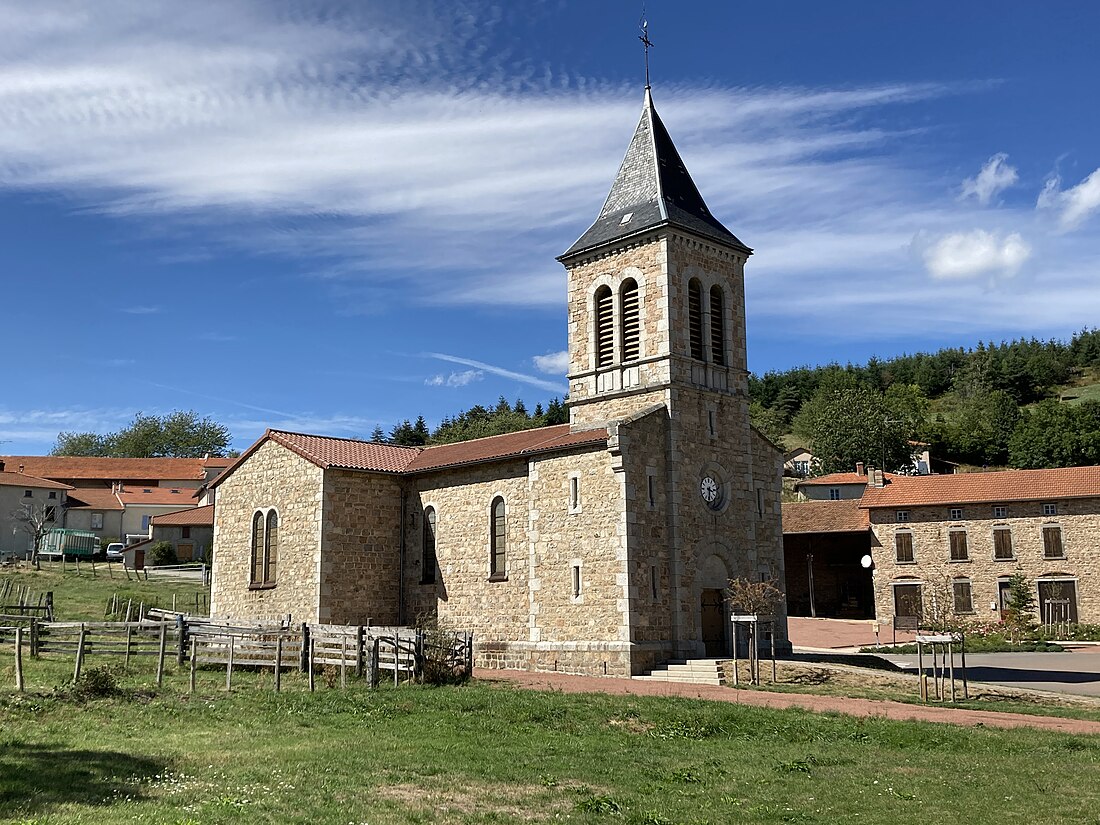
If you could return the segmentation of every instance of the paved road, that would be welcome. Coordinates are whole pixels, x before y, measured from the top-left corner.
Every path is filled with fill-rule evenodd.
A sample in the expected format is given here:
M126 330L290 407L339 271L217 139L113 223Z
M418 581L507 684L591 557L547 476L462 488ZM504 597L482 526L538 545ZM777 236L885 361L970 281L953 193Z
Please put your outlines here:
M1100 696L1100 646L1074 648L1062 653L1001 653L967 654L968 678L972 681L986 682L1000 685L1093 696ZM916 655L898 655L888 654L883 657L907 669L916 670Z

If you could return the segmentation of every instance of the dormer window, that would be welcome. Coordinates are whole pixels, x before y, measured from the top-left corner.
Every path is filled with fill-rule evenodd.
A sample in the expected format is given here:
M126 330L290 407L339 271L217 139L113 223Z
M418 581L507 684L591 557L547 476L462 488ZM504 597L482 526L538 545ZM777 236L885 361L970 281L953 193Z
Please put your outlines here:
M620 221L620 226L626 225L632 218L634 212L628 212L623 215Z

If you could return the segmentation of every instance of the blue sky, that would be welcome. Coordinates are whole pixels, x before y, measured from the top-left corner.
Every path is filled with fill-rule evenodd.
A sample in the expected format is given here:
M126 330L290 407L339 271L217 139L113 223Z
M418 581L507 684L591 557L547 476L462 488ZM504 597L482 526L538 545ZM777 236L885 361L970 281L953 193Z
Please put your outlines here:
M229 425L242 449L269 426L356 437L422 413L430 422L501 395L533 404L564 393L564 272L555 260L596 216L638 118L643 88L637 2L250 2L0 1L0 297L10 333L0 377L0 453L48 452L59 431L113 431L141 412L192 408ZM746 271L750 368L756 372L1022 336L1065 337L1100 318L1097 263L1100 258L1100 60L1094 46L1100 11L1095 4L998 3L748 4L649 2L654 100L709 206L755 253Z

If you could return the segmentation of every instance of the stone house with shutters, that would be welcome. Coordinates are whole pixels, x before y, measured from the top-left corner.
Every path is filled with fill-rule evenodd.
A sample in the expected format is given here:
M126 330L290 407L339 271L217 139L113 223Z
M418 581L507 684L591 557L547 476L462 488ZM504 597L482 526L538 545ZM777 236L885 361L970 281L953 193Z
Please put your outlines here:
M997 621L1006 604L1008 579L1019 569L1033 586L1041 622L1100 623L1100 466L1039 470L1022 470L933 476L893 477L881 485L868 484L860 503L871 525L876 609L879 619L937 610L969 618ZM944 606L933 605L933 599L950 602Z
M724 591L729 577L784 578L780 520L782 453L749 425L743 270L751 251L709 212L657 113L647 87L641 117L599 217L559 259L567 271L570 424L421 449L270 430L216 481L212 606L213 615L342 623L407 624L425 616L475 633L478 665L616 675L639 674L671 659L727 655L732 649ZM777 624L778 648L789 647L782 609Z

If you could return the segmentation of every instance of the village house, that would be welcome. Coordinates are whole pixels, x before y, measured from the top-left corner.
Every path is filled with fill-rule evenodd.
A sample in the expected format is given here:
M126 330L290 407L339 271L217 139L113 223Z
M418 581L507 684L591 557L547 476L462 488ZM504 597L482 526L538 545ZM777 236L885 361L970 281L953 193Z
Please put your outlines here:
M729 654L732 645L724 590L730 577L783 579L780 521L781 453L749 425L742 269L751 251L709 212L655 110L647 87L641 117L603 208L594 224L559 259L567 269L570 424L421 449L270 430L216 481L212 606L214 616L360 624L407 624L423 618L474 632L479 665L620 675L640 674L670 659ZM787 645L782 611L776 624L780 650Z
M0 559L13 557L29 558L34 549L34 535L28 530L34 518L39 518L46 524L59 524L72 486L9 469L5 460L0 459Z

